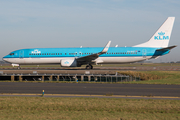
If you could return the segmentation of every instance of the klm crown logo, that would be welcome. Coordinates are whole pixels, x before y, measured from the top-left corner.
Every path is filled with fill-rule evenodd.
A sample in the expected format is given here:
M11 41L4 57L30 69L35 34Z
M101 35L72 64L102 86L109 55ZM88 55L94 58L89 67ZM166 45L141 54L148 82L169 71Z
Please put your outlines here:
M164 35L166 33L161 31L162 32L158 33L160 36Z
M162 31L158 33L160 35L158 36L154 36L154 40L169 40L169 36L165 36L165 32L162 32Z
M32 50L31 53L41 53L41 51L38 51L36 48L33 52Z
M63 63L68 64L70 63L67 61Z

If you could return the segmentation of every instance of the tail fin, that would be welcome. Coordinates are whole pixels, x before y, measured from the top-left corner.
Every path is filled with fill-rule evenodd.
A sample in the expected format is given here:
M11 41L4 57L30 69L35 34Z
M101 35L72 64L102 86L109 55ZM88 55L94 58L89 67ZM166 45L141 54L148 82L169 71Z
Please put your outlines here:
M173 26L175 18L176 17L168 17L167 19L162 25L151 38L150 40L144 43L138 45L132 46L135 47L159 47L161 48L168 47L169 42L171 34L171 33Z

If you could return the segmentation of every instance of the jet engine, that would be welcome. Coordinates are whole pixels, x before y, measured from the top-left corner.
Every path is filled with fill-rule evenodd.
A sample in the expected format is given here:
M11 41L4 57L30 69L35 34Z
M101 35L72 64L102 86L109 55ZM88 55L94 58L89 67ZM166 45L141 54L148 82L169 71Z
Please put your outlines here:
M78 67L76 59L64 59L60 61L60 63L61 67Z

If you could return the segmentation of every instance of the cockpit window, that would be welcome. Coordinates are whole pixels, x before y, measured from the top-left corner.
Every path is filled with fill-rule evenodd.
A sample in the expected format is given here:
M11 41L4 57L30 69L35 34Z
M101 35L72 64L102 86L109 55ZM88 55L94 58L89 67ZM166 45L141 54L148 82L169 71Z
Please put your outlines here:
M10 53L9 55L14 55L14 53Z

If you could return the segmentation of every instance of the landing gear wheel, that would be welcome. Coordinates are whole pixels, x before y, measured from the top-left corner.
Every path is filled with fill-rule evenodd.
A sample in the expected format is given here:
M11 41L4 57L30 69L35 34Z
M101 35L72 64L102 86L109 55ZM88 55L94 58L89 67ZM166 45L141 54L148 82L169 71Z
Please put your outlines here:
M91 66L90 64L91 68L92 70L93 68L92 64Z
M86 69L90 69L90 65L88 65L87 64Z
M86 66L86 69L93 69L93 66L89 64L89 65Z

